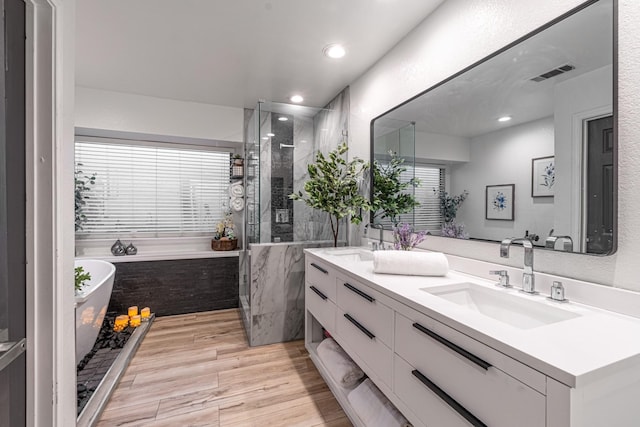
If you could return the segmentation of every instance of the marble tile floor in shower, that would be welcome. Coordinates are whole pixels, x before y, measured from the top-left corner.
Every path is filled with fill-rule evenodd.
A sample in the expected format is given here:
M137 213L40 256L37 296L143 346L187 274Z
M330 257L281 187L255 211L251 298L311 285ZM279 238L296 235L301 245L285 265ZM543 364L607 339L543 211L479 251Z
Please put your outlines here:
M238 309L219 311L157 318L144 339L101 416L98 427L129 426L305 426L352 426L311 361L302 340L256 347L248 347Z

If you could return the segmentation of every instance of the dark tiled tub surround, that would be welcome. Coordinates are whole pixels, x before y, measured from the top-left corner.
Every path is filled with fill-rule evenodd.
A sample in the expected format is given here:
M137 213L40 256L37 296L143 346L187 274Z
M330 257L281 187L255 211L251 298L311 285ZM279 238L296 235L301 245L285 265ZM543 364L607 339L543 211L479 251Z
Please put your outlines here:
M233 308L238 308L238 256L226 257L132 262L115 262L116 272L113 289L108 311L126 314L129 306L136 305L141 308L147 305L156 316L163 316Z

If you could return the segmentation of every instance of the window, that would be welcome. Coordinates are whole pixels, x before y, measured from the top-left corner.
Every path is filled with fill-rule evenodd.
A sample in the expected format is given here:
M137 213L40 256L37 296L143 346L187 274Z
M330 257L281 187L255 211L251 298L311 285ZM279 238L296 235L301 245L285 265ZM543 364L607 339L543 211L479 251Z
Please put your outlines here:
M120 237L158 237L197 236L209 234L228 208L228 196L230 153L199 146L178 146L171 144L112 140L103 138L89 138L77 137L75 145L76 171L82 171L81 176L96 176L95 185L89 185L83 194L86 198L82 211L86 219L76 234L85 238Z
M421 164L415 164L415 177L420 180L420 186L415 189L415 196L420 205L415 208L414 216L415 220L414 225L414 230L427 230L434 234L439 235L443 221L439 205L439 192L445 188L445 169L441 167Z
M401 174L402 183L410 180L414 177L420 181L420 185L414 189L408 187L407 191L414 191L414 196L419 204L413 211L399 216L399 223L406 223L413 224L416 231L423 230L427 230L433 234L439 235L440 233L443 220L440 212L438 195L440 190L445 188L445 169L441 166L416 163L413 167L408 165L406 171ZM394 226L389 219L386 218L379 221L387 228Z

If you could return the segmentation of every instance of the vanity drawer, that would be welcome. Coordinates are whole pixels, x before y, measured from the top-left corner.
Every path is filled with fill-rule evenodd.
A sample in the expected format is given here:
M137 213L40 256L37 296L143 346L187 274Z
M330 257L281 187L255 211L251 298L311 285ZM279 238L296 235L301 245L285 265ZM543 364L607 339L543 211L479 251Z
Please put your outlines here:
M362 323L356 316L337 308L336 319L337 333L341 344L348 352L351 356L358 355L354 359L361 367L365 373L375 381L380 380L391 388L392 362L393 354L391 349L384 344L377 336L367 329L367 325ZM358 358L367 366L362 366L357 359Z
M546 394L546 376L538 371L462 333L412 309L406 308L402 313L396 312L395 329L395 344L394 351L409 361L413 353L423 351L436 352L450 358L455 358L456 362L464 366L473 365L470 361L451 349L440 343L426 333L420 330L419 327L425 328L462 349L532 388L542 394Z
M334 269L330 264L316 259L307 257L306 262L305 279L308 284L313 285L332 301L336 302L336 286Z
M323 295L315 286L308 283L307 282L305 292L305 304L306 308L316 319L323 327L331 333L335 333L335 327L336 307L334 303Z
M395 372L394 391L417 412L421 411L408 396L415 392L418 386L424 386L423 394L434 395L443 402L420 378L426 378L486 425L512 427L545 426L546 399L544 395L504 372L494 365L494 360L499 363L504 356L492 349L480 352L478 347L468 345L471 339L455 331L457 335L445 329L451 329L439 323L411 320L406 317L396 313L395 343L396 357L400 356L411 368L408 374L402 364L396 361L396 368L405 370ZM437 425L450 425L445 423L436 422ZM426 410L423 415L428 417ZM427 418L423 420L428 424Z
M373 290L357 281L337 275L336 280L337 306L345 312L356 318L381 341L391 348L392 346L393 322L394 317L393 310L380 302L379 293Z

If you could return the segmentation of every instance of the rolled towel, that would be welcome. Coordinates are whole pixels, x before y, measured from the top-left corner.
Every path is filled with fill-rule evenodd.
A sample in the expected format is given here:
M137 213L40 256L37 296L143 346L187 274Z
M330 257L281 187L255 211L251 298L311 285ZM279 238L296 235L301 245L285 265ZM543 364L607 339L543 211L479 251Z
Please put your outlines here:
M368 378L348 394L347 398L353 409L367 427L412 427L408 421L382 393L373 383L369 378Z
M336 383L345 388L351 388L365 375L359 367L346 353L337 343L333 338L326 338L317 346L317 354Z
M373 258L374 272L388 274L418 275L427 276L445 276L449 270L449 265L446 256L442 253L432 252L395 250L389 250L385 251L374 251Z

